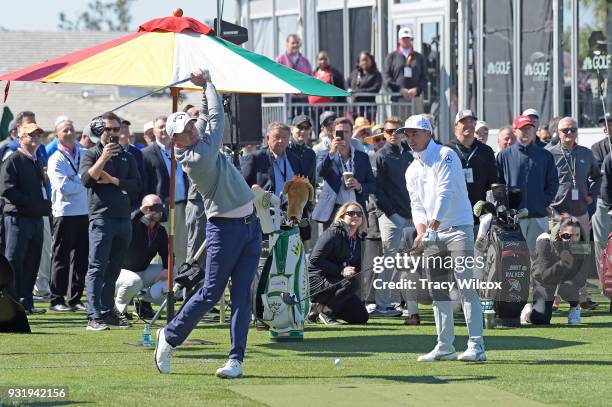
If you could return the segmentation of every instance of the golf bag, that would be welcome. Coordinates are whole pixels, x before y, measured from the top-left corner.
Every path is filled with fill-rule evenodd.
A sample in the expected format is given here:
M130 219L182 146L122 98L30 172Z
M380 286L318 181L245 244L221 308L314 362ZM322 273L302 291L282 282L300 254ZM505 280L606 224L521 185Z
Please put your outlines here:
M303 244L300 238L299 226L292 227L282 227L280 231L274 232L269 235L271 249L263 268L255 291L253 308L257 319L269 326L269 337L274 340L292 340L299 341L303 340L304 320L309 311L310 306L309 301L300 301L309 296L309 287L307 267ZM285 292L295 296L298 301L296 305L288 305L283 301L281 296Z
M599 277L602 289L604 295L610 299L612 299L612 233L610 233L608 238L608 242L606 247L600 254L600 262Z
M0 254L0 333L31 333L30 327L25 310L22 305L11 296L11 287L15 284L14 279L14 272L9 262L6 257Z

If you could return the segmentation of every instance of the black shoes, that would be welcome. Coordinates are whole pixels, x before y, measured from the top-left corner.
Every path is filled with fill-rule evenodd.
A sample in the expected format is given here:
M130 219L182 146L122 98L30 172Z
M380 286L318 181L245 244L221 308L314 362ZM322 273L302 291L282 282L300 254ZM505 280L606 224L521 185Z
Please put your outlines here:
M135 309L134 314L138 317L145 320L150 319L154 317L155 313L150 302L142 301L135 301Z
M37 315L44 314L46 313L46 309L32 307L25 312L29 315Z
M124 315L119 314L115 311L113 311L103 316L102 321L107 325L109 329L125 329L130 327L131 325L127 320Z

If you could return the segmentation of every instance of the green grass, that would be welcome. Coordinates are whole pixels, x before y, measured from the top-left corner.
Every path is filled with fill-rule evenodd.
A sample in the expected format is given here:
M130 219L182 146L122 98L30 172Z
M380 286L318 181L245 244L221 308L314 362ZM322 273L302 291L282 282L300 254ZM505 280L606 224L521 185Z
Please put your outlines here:
M69 400L50 402L42 405L136 405L153 404L218 406L297 406L450 405L489 406L562 405L599 406L610 405L610 390L612 386L612 320L606 301L597 311L583 313L582 326L566 326L567 305L554 315L553 325L542 328L498 329L485 331L488 362L481 364L464 364L459 362L417 363L415 357L430 350L435 344L435 329L430 308L424 307L422 315L424 324L418 327L403 327L401 319L372 319L366 327L342 325L335 327L308 324L304 343L271 343L266 333L251 329L244 378L232 381L217 379L213 373L225 360L229 345L228 325L202 324L189 337L215 342L210 345L184 346L174 355L172 375L160 375L154 366L152 350L130 346L125 343L141 339L142 323L123 331L89 332L85 330L85 313L47 314L30 318L33 335L0 335L0 387L15 386L68 386ZM465 349L466 331L463 321L458 321L455 342L458 351ZM333 366L336 358L342 358L341 366Z

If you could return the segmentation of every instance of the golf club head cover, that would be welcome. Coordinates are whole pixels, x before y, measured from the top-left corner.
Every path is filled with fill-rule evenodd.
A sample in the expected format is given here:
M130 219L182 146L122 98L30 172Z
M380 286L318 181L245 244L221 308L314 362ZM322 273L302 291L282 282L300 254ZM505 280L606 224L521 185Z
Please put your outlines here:
M283 190L283 194L287 196L288 203L287 210L287 219L298 221L302 218L303 211L305 206L308 201L314 201L314 190L307 177L301 176L294 176L292 179L285 183Z
M275 195L270 192L266 192L258 185L253 185L251 188L255 196L254 201L257 215L260 220L262 231L265 234L270 234L276 231L280 230L280 226L282 218L280 207L280 199Z

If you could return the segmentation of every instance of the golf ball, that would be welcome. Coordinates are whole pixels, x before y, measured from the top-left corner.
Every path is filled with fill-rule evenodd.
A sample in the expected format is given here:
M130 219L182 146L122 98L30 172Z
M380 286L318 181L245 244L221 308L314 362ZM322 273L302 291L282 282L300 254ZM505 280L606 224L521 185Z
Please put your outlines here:
M341 359L337 358L334 362L336 366L340 366L342 362L341 363Z

